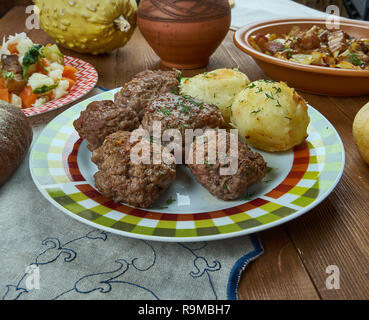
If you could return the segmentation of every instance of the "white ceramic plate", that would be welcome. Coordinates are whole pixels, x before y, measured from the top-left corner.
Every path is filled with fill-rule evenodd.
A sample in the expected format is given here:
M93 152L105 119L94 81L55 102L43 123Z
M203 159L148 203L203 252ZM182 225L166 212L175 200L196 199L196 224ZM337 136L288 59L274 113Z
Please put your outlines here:
M81 111L92 101L113 99L116 89L95 96L75 105L54 119L43 131L34 145L31 153L30 162L31 173L35 183L43 195L52 203L62 211L82 222L107 231L135 238L164 241L203 241L227 238L253 233L270 228L295 218L308 211L325 199L337 184L342 176L345 160L343 144L334 127L316 110L309 105L309 113L311 120L308 130L309 136L306 142L290 151L281 153L260 152L268 164L269 171L263 181L255 184L238 200L225 202L215 198L197 182L186 166L178 166L177 179L150 210L135 208L123 203L116 203L100 194L95 187L93 175L98 169L91 161L91 154L87 147L86 141L82 141L73 127L73 121L78 118Z

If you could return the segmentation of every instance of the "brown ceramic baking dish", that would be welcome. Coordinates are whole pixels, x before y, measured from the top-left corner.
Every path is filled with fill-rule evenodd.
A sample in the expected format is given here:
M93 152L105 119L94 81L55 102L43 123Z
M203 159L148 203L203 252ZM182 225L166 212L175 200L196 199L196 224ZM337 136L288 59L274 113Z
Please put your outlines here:
M256 62L268 76L277 81L284 81L294 88L313 93L325 95L340 96L355 96L369 94L369 70L349 70L301 64L276 58L260 52L255 49L250 45L249 40L250 36L260 33L266 34L271 33L283 34L289 32L294 25L298 26L302 29L308 29L314 25L325 27L326 19L297 19L270 20L247 25L237 30L234 36L234 41L237 47L253 57ZM340 25L340 29L352 36L356 38L369 38L369 23L361 21L351 20L341 20Z

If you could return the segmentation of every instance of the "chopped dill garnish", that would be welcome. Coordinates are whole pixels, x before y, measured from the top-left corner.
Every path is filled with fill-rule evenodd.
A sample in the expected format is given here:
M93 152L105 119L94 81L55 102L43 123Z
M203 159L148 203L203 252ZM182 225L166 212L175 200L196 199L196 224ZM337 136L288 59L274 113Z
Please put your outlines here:
M178 128L183 130L181 131L185 131L185 125L182 123L180 123L179 126L181 128Z
M189 107L185 105L181 105L182 109L181 110L182 112L187 113L189 112Z
M223 190L227 190L227 182L225 181L222 187Z
M272 93L268 94L269 93L265 93L266 97L273 100L275 99Z
M180 82L182 78L182 73L180 70L179 73L177 76L177 80Z
M170 111L163 107L162 106L160 110L163 114L168 115L172 114L171 113Z
M166 202L166 204L170 205L171 204L176 201L174 198L170 197Z
M281 92L281 88L279 87L272 87L277 91L275 92L276 94Z
M259 81L267 83L273 83L277 82L273 80L263 79L261 80L257 80Z
M212 166L212 164L209 164L208 161L204 160L204 164L206 164L210 169Z

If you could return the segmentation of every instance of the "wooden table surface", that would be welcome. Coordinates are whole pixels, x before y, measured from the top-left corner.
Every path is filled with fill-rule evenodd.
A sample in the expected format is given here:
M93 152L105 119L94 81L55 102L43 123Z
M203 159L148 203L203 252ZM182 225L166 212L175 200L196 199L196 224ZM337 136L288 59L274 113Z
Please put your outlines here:
M328 198L314 209L299 218L280 226L260 233L260 238L266 252L248 267L243 274L239 288L239 298L244 299L369 299L369 166L362 161L354 144L352 133L352 123L356 113L369 100L369 96L337 98L314 95L301 92L308 102L322 113L334 126L342 138L346 151L346 165L342 180ZM158 58L143 38L137 29L130 42L124 47L109 54L98 56L80 54L63 49L65 54L84 59L95 66L99 74L98 85L111 89L121 86L139 72L146 69L163 69ZM233 43L231 31L212 57L206 69L185 71L183 76L191 76L198 73L222 67L232 68L237 67L248 75L251 80L267 78L251 57L238 50ZM24 7L15 7L0 19L0 37L26 31L34 42L45 43L53 41L41 30L27 30L24 22L27 16ZM330 265L337 265L340 271L340 289L326 289L326 268ZM47 122L67 108L63 108L32 118L32 124Z

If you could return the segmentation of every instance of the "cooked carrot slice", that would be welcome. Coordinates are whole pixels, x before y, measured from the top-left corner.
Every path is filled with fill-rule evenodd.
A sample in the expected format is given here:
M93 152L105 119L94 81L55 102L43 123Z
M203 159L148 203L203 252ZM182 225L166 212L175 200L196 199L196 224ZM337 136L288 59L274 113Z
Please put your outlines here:
M7 47L10 53L13 54L17 54L19 53L17 49L18 42L11 42L13 43L9 43Z
M69 78L63 77L62 80L67 80L69 83L68 91L70 91L73 86L74 85L76 81L73 81L75 80Z
M75 81L77 80L76 75L76 74L78 71L77 69L72 66L68 65L65 65L64 68L62 76L66 78L73 79L71 80Z
M36 101L37 100L37 96L33 93L32 89L30 86L26 86L22 92L19 95L22 101L23 108L28 108L32 106Z
M49 64L47 60L48 59L43 58L41 59L44 66L47 67L49 66Z
M2 89L0 89L0 100L7 101L5 102L9 102L9 93L8 89L4 88Z
M5 82L4 78L0 78L0 89L2 89L7 88L5 86Z

